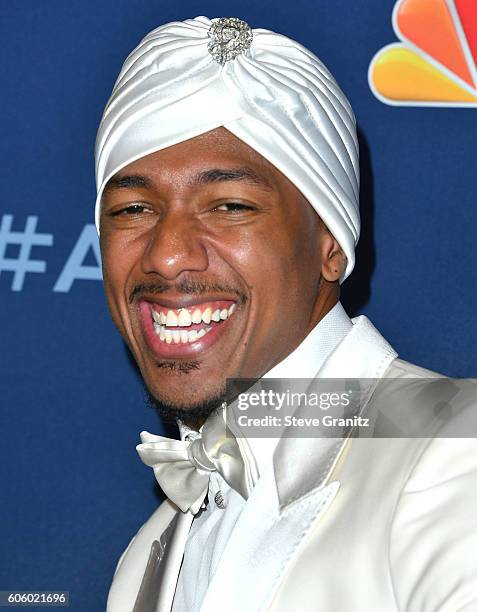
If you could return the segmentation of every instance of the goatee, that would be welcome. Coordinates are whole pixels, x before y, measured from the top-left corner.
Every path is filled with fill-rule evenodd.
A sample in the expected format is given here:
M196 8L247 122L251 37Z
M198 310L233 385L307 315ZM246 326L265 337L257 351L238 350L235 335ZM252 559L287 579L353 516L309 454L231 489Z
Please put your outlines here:
M188 426L194 429L199 429L211 414L219 410L226 401L226 396L225 391L195 404L187 406L169 403L155 397L146 389L147 397L147 404L157 411L162 420L166 423L176 423L178 419Z

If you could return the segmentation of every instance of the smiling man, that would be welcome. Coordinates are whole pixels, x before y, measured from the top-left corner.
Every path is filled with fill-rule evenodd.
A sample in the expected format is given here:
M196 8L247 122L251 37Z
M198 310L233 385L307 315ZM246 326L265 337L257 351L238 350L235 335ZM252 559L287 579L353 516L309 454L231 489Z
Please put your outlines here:
M477 484L477 446L473 439L450 440L475 427L474 392L402 360L364 315L350 320L339 302L340 285L354 268L354 249L359 236L358 155L354 116L346 98L326 68L311 52L288 38L266 30L253 30L242 20L201 18L168 24L152 31L126 59L102 118L96 145L97 200L96 219L100 233L105 289L113 319L139 365L144 382L162 415L179 421L180 441L142 432L138 453L152 468L167 498L134 538L118 564L108 599L108 612L217 612L225 607L233 612L388 611L475 612L477 580L475 557L477 500L465 493ZM374 424L376 440L358 439L351 430L335 429L321 436L234 436L225 430L227 379L270 379L358 380L365 391L364 407ZM396 387L377 384L387 381L413 381Z
M260 377L294 350L338 300L339 290L336 282L345 269L345 257L340 246L297 188L264 158L224 128L218 128L205 134L148 155L123 168L109 180L103 193L101 215L101 238L106 289L114 320L135 355L148 389L161 403L165 414L181 417L186 421L207 416L211 409L221 403L227 377Z

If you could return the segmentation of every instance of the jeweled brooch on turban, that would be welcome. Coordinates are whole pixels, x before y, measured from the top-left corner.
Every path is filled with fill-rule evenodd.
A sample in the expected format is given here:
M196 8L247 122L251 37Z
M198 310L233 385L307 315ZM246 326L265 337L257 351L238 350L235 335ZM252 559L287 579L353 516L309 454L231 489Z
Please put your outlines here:
M208 51L217 62L223 65L228 61L233 59L250 47L253 36L252 30L246 22L237 18L231 17L224 17L212 19L212 24L208 32L210 40L208 43Z

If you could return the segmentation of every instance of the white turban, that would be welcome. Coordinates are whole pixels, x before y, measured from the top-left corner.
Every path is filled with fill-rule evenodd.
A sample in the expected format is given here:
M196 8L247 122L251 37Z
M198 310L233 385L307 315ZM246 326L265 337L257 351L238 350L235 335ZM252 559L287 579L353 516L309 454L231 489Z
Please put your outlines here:
M267 159L297 187L317 212L345 252L348 261L341 282L350 274L354 266L354 251L359 235L359 180L358 149L355 120L350 104L332 76L319 59L303 46L286 37L264 29L254 29L251 46L233 59L220 64L208 50L209 30L213 22L204 16L182 22L174 22L161 26L149 33L125 60L108 102L98 131L95 150L97 195L96 206L96 224L99 229L99 210L101 195L107 181L123 167L146 155L223 126Z

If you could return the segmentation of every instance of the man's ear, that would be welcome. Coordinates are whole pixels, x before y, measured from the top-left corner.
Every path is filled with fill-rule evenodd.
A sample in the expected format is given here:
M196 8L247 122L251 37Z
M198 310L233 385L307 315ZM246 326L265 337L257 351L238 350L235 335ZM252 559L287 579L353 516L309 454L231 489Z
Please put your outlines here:
M322 276L326 281L331 282L338 281L346 269L347 259L342 248L334 237L325 226L323 227L323 231L321 239L321 249L322 263L321 270Z

